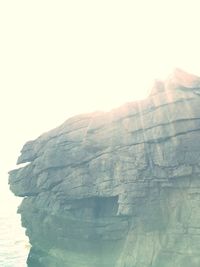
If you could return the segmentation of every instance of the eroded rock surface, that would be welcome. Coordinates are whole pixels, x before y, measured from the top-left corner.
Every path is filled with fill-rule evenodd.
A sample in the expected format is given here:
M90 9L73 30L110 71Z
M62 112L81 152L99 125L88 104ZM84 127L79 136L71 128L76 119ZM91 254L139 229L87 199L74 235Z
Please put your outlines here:
M149 97L145 101L129 103L108 113L100 112L77 116L69 119L59 127L24 145L17 164L30 162L27 166L10 172L10 187L14 194L24 198L19 209L22 217L22 223L30 240L32 246L28 260L28 267L200 267L200 103L200 79L178 69L165 81L156 81Z

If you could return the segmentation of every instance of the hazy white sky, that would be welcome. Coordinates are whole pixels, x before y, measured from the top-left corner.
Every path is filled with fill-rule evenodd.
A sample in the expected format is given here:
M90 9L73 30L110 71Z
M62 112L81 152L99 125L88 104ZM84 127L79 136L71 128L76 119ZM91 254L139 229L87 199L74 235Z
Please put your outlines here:
M144 96L148 93L154 78L166 76L176 66L200 75L200 14L200 0L152 0L122 1L114 0L75 0L71 1L51 0L1 0L0 5L0 102L1 129L0 136L0 179L6 181L6 171L13 166L24 142L31 139L63 122L67 117L79 113L102 109L108 109Z

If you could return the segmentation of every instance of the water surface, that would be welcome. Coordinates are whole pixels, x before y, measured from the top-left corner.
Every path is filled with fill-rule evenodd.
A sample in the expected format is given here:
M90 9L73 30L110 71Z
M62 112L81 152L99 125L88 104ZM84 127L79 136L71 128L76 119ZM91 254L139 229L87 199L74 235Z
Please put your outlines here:
M28 244L28 239L25 235L25 230L21 227L21 223L20 216L16 212L17 208L21 201L21 199L15 198L9 191L8 186L1 186L0 195L0 267L27 267L26 262L27 257L30 247L29 242Z

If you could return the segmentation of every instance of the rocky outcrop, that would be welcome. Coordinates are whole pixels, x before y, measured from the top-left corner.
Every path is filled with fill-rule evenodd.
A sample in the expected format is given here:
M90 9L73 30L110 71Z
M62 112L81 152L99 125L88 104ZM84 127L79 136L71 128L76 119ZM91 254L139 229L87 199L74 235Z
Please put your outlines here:
M11 189L15 195L23 197L22 203L19 209L22 217L22 223L30 240L32 247L29 254L28 267L190 267L200 267L200 104L200 78L186 73L181 70L176 70L166 81L156 81L149 97L145 101L129 103L108 113L100 112L77 116L67 120L59 127L42 135L34 141L26 143L18 160L18 164L29 162L27 166L11 171L9 181Z

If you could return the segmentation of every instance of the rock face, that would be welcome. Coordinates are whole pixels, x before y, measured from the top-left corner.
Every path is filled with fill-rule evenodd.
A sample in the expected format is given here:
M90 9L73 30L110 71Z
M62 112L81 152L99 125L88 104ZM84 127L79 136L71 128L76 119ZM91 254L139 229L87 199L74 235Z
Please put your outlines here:
M200 103L200 78L190 75L180 70L176 70L166 81L156 81L151 93L145 101L129 103L108 113L100 112L77 116L69 119L59 127L24 145L18 164L30 162L27 166L11 171L9 181L11 190L17 195L24 198L19 209L22 219L22 223L30 240L32 247L29 254L28 267L200 267Z

